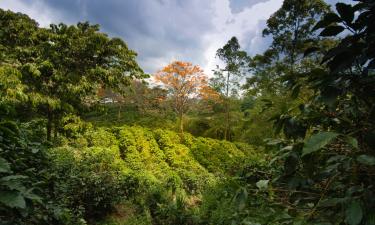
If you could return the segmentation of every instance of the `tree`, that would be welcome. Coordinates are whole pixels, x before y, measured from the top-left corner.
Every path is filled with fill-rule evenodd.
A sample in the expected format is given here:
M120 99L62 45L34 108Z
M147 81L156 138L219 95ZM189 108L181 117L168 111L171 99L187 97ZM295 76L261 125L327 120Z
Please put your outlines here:
M224 101L226 118L225 119L225 126L224 137L226 140L230 140L230 96L238 94L238 90L240 86L240 80L244 73L244 68L248 62L249 58L246 52L240 50L240 46L236 37L232 37L223 47L217 50L216 56L220 58L225 64L225 68L218 68L214 73L215 77L211 79L211 85L216 90L222 94Z
M287 63L292 66L296 61L297 54L302 54L306 46L306 41L316 41L318 40L311 29L320 18L329 11L329 6L322 0L284 0L282 7L271 16L267 21L267 27L263 31L263 36L272 35L273 41L271 45L271 49L275 50L276 55L277 58L282 57L282 54L285 55Z
M0 110L1 118L6 116L10 117L14 116L16 107L28 99L25 93L25 86L21 81L22 75L20 71L20 66L24 63L26 59L31 57L32 49L32 44L34 40L34 34L37 28L37 23L26 15L19 13L14 13L10 11L5 11L0 8L0 91Z
M34 32L35 40L33 44L33 57L28 58L21 66L22 76L22 82L27 86L26 91L30 97L30 101L40 114L47 118L47 139L51 140L51 133L53 126L57 132L59 118L68 112L76 113L82 110L85 106L85 102L92 96L96 95L98 88L105 86L116 90L122 85L128 85L133 77L143 78L143 73L135 61L136 53L128 49L127 45L120 39L116 38L109 38L106 34L99 32L99 26L86 23L78 23L77 26L68 26L63 24L53 25L49 29L39 28ZM22 21L14 21L17 23L22 23Z
M267 27L263 31L263 36L272 36L273 40L271 46L263 55L254 57L251 65L253 72L260 74L257 78L253 78L258 84L264 81L264 87L270 87L271 92L273 90L281 92L290 92L291 88L295 92L299 91L301 87L298 81L298 74L308 71L317 67L322 68L319 63L322 53L316 57L303 58L305 50L315 45L319 45L323 49L329 49L335 42L330 39L323 39L317 36L312 30L313 27L318 20L330 12L329 7L323 0L285 0L281 8L274 13L267 21ZM284 82L286 78L289 82ZM284 95L287 93L279 94Z
M282 140L272 141L282 153L282 174L277 186L296 192L303 191L304 195L294 196L289 199L297 203L293 207L305 215L302 223L318 224L323 223L370 224L374 223L374 211L375 199L367 196L373 195L375 156L374 158L375 138L375 106L374 46L375 28L374 30L375 6L374 1L360 0L354 5L340 3L336 4L337 13L329 13L319 21L312 30L322 29L319 35L323 37L336 37L346 30L345 36L342 36L337 45L327 50L323 56L321 62L326 68L317 68L301 75L304 86L308 86L312 90L312 94L302 103L297 107L298 113L290 115L292 108L286 109L287 113L279 116L276 123L276 129L282 129L286 139ZM307 207L313 201L314 207L306 211ZM316 45L313 50L318 50L322 46ZM307 52L313 52L310 48Z
M163 69L156 73L155 78L156 82L161 82L169 91L173 100L174 109L179 117L179 123L180 131L183 135L183 115L188 111L189 107L189 103L190 98L206 96L209 92L210 95L213 92L208 91L207 78L203 71L199 66L186 62L179 61L175 61L170 64L163 68Z
M79 23L75 26L68 26L64 24L52 25L48 28L39 28L37 23L25 15L1 10L0 14L1 20L1 31L0 46L4 51L6 56L4 61L10 66L21 73L20 79L23 86L23 91L27 96L30 107L47 119L47 139L50 140L53 127L56 135L59 124L59 120L68 113L73 113L77 114L87 107L92 98L96 95L99 88L110 88L116 91L120 91L120 87L129 85L133 78L142 78L146 76L136 62L136 53L128 48L125 42L118 38L110 38L107 34L100 32L98 25L91 25L87 22ZM5 58L1 55L0 59Z
M279 121L286 121L289 125L294 123L293 118L298 111L298 106L308 99L312 94L313 91L306 85L306 78L305 74L317 69L325 70L324 66L319 63L324 54L311 54L304 58L305 51L316 44L321 47L322 51L326 50L336 42L333 39L321 38L312 29L317 21L329 13L329 7L324 1L320 0L307 1L285 0L281 8L274 13L267 21L267 27L263 32L263 36L271 36L273 39L271 46L262 54L257 55L251 58L249 66L253 76L249 77L245 86L247 90L247 95L256 97L256 103L261 105L256 107L261 114L260 120L254 123L260 123L259 130L268 131L269 127L262 124L269 122L269 118L274 118L277 125L275 131L275 136L284 128Z

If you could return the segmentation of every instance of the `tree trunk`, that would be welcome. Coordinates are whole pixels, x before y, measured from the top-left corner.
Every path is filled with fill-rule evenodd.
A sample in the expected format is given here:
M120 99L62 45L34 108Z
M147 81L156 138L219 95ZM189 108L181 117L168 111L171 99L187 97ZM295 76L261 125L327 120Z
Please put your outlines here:
M121 117L121 111L122 105L120 102L118 110L118 116L117 114L118 120L119 121Z
M224 138L225 140L229 140L229 124L230 120L229 109L229 84L230 74L228 70L227 74L226 89L226 101L225 105L226 117L225 125Z
M52 126L53 124L53 115L50 109L48 110L47 119L47 141L51 141Z
M54 124L54 139L56 139L58 135L58 129L59 123L57 119L55 117Z
M180 132L182 135L184 131L183 126L183 113L181 112L179 113L180 127Z
M230 139L229 135L230 137L230 123L229 106L229 99L226 100L225 109L225 129L224 136L225 140L229 140Z

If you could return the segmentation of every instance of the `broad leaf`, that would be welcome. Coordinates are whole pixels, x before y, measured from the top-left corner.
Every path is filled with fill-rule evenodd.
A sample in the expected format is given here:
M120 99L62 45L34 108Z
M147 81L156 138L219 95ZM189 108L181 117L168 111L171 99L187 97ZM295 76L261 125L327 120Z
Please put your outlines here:
M28 176L20 175L9 175L11 176L2 177L0 180L0 181L4 181L17 180L24 179L28 178Z
M0 173L10 173L11 171L10 165L5 159L0 157Z
M333 13L329 13L324 16L323 20L319 21L314 27L312 30L312 31L316 31L318 29L323 28L333 23L341 22L342 21L340 17L337 14Z
M354 12L351 5L350 5L343 3L337 3L336 6L336 8L341 17L345 22L349 24L353 21L354 17Z
M322 148L328 144L338 136L339 134L332 132L321 132L312 136L306 141L302 152L302 156L312 153Z
M361 221L363 216L362 208L359 201L352 201L348 207L346 211L346 222L350 225L356 225L360 224Z
M348 136L346 139L348 143L349 144L354 148L358 149L358 143L357 139L352 137Z
M320 33L320 36L326 37L327 36L335 36L342 32L345 28L341 26L336 25L332 25L327 27Z
M361 155L357 157L357 161L362 164L364 165L371 166L375 166L375 157L367 155Z
M243 210L245 208L248 196L248 192L247 192L246 188L242 187L237 191L235 198L235 203L238 207L239 210Z
M24 198L19 192L15 191L0 191L0 202L9 207L14 208L20 208L24 209L26 207L26 203Z

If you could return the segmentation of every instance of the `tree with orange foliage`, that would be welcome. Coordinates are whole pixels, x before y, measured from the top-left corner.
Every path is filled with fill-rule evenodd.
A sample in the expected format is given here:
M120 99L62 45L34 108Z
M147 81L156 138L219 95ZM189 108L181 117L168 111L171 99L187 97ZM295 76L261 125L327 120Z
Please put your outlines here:
M163 86L167 88L173 100L174 109L178 115L179 119L180 132L183 133L183 118L184 114L188 111L191 98L208 98L215 95L217 93L208 87L207 77L199 66L186 62L178 61L174 61L155 74L155 80L163 84Z

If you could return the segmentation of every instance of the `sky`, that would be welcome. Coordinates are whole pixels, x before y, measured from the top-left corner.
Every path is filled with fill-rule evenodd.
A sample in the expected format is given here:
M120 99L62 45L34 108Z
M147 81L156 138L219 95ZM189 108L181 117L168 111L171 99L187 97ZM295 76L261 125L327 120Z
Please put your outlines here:
M208 75L212 74L212 70L220 63L215 56L216 50L224 45L232 36L236 36L239 40L241 47L251 55L263 52L271 42L271 38L262 38L262 31L266 25L266 21L282 4L282 0L0 0L0 8L25 13L38 22L40 26L47 27L52 23L58 23L75 24L80 21L87 21L91 23L100 25L102 31L107 33L112 37L120 37L127 43L130 49L135 50L138 54L137 61L146 73L152 74L174 60L188 61L201 66ZM332 4L336 0L327 0Z

